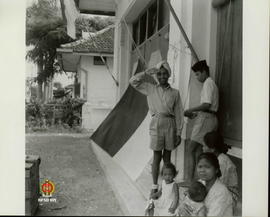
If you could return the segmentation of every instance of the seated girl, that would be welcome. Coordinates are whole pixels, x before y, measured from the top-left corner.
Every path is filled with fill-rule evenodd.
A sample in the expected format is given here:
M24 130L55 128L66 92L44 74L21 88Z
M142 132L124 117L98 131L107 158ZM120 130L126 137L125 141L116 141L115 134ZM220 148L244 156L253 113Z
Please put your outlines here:
M218 132L214 131L208 133L204 136L204 140L205 144L203 147L203 151L206 152L210 152L214 153L217 157L219 162L221 173L220 181L225 185L226 185L228 189L232 194L234 208L236 205L237 201L239 197L238 184L238 178L237 174L236 167L229 157L226 154L228 150L229 146L225 145L222 137Z

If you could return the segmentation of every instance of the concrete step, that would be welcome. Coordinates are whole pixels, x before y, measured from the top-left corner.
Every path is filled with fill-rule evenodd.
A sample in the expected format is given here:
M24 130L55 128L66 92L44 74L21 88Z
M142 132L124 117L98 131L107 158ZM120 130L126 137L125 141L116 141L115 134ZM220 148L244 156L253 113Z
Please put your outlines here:
M143 216L146 205L146 199L137 188L134 183L120 166L115 162L111 156L110 156L104 151L96 144L92 140L91 142L92 148L98 159L102 168L103 168L105 174L108 180L111 185L116 197L119 201L120 206L124 214L128 216Z

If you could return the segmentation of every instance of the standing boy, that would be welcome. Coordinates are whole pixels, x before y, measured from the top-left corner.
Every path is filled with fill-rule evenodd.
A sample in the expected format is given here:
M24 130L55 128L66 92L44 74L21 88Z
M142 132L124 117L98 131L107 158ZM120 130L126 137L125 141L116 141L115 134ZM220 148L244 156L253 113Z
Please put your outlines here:
M170 163L171 157L171 151L179 145L181 141L181 133L183 122L183 109L179 91L173 88L169 85L168 80L171 74L171 70L169 65L166 61L162 61L155 67L136 74L130 79L130 84L138 91L147 96L147 100L150 112L152 117L150 125L150 136L151 138L150 147L153 151L152 175L153 181L153 185L151 190L151 194L157 192L158 188L159 167L162 158L165 164ZM146 81L146 75L155 75L158 81L157 85L150 83Z
M185 170L186 176L185 178L187 182L191 182L193 178L194 174L197 156L202 152L203 139L206 133L217 130L218 124L216 113L218 109L219 99L218 89L215 83L209 75L209 68L205 60L196 63L191 67L194 72L196 77L199 82L203 83L203 87L201 93L200 104L197 106L186 110L184 113L185 116L192 119L196 117L191 136L191 140L187 148L187 166L185 166Z

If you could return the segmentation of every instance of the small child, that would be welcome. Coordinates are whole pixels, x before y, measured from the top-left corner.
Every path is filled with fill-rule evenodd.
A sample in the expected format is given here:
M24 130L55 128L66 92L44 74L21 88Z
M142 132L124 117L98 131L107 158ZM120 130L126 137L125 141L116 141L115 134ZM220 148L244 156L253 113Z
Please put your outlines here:
M193 181L189 187L187 192L185 192L185 196L183 200L179 206L177 210L177 216L206 216L206 209L203 202L207 194L206 188L201 182L197 181L194 182Z
M233 204L235 208L237 201L239 197L238 186L238 178L237 174L236 167L229 157L226 154L228 150L229 146L225 144L222 137L218 132L215 131L207 133L204 137L204 140L205 144L203 147L203 151L206 152L210 152L214 153L217 157L220 165L220 168L222 176L219 178L220 180L228 189L231 192L234 204Z
M174 180L175 176L176 178L177 172L175 167L172 163L168 163L164 165L162 169L161 174L163 180L161 186L161 187L158 191L158 192L152 194L149 203L148 207L146 209L146 215L165 216L175 216L175 212L178 205L179 197L179 190L177 185Z

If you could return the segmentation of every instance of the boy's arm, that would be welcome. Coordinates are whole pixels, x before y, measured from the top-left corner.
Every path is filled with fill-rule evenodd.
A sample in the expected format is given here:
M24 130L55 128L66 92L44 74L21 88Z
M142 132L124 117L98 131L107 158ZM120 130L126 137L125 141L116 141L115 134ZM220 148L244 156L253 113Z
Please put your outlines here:
M129 81L130 85L134 87L134 88L140 92L145 95L149 95L148 94L150 90L152 85L149 83L145 81L145 76L148 75L152 75L157 71L153 68L147 70L146 71L140 72L132 76Z
M184 112L183 108L182 103L179 92L178 91L175 104L174 108L175 120L176 124L176 128L177 140L175 146L176 148L179 144L180 146L181 140L181 135L183 124L183 110Z
M201 103L200 105L189 109L185 111L184 115L188 117L192 117L194 115L191 113L195 112L202 111L208 111L210 108L212 103L214 91L214 87L212 83L206 83L202 90L201 95Z
M174 197L173 201L169 209L170 214L171 213L175 213L176 208L177 209L179 201L179 191L178 187L176 183L174 183L173 187Z
M182 129L183 125L183 111L184 111L181 99L179 92L178 91L175 104L174 109L175 118L177 131L177 136L181 136Z
M157 199L161 196L162 192L162 191L161 187L157 192L152 194L151 197L153 199Z
M211 105L210 103L202 103L201 105L188 109L184 112L184 115L188 117L189 117L190 115L191 117L193 112L204 111L208 111L210 109Z

